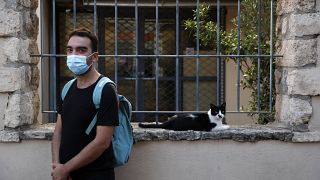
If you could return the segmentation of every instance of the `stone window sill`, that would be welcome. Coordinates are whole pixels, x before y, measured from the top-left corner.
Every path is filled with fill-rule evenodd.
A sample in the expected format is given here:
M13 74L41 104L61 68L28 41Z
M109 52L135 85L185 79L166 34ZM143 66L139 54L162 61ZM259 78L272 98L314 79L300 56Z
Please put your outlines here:
M137 123L132 123L134 131L134 137L136 142L143 141L150 141L169 140L173 141L186 140L192 141L201 140L232 140L242 142L255 142L265 140L276 140L288 142L320 142L320 132L316 131L310 132L294 132L289 129L281 127L261 126L233 126L229 129L225 130L219 130L211 132L187 131L174 131L159 129L144 129L137 127ZM54 128L54 124L47 124L34 127L24 128L19 129L21 130L4 130L0 131L0 142L19 142L22 140L51 140Z

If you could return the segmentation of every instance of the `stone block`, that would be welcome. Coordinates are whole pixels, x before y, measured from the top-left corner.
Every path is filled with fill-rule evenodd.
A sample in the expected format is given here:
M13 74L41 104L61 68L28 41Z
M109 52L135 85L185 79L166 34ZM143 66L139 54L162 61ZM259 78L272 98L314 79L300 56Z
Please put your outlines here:
M0 67L1 67L5 64L7 63L7 58L4 54L3 50L0 46ZM0 43L1 45L1 41Z
M0 37L14 36L20 33L21 31L22 26L21 17L20 13L15 11L14 10L5 8L6 9L1 9L0 14Z
M280 15L296 12L311 12L315 10L316 4L316 0L302 0L304 1L298 0L283 0L279 1L276 2L278 2L277 7L277 14Z
M0 10L1 10L5 7L6 3L4 1L0 1Z
M286 83L288 87L288 94L291 95L303 95L312 96L319 95L320 93L320 67L311 67L307 68L289 71L287 76Z
M305 124L305 123L309 122L310 118L312 114L312 110L311 101L309 97L305 97L305 99L287 96L288 95L278 95L276 99L276 114L275 116L277 121L284 123L291 126L297 126L301 124Z
M319 60L320 56L320 36L318 36L317 41L317 54L318 60L317 58L317 63L316 63L319 68L320 66L320 58Z
M23 31L25 32L24 34L28 37L34 40L36 40L38 33L39 22L38 17L35 12L36 11L25 11L27 12L23 12L23 17L24 27Z
M304 133L299 132L295 132L293 138L292 137L292 142L299 142L297 143L304 142L302 143L309 142L320 142L320 132L316 131L312 131L314 132L302 132Z
M27 74L30 72L26 71L26 67L14 68L6 68L0 67L0 84L1 84L0 88L0 92L13 92L20 89L24 88L31 80L30 79L30 75Z
M287 68L277 68L275 71L275 82L276 94L287 94L287 90L286 79L288 71Z
M24 8L36 9L38 6L38 0L11 0L7 2L7 7L9 7L15 10L22 10Z
M5 119L4 123L5 127L15 128L22 125L28 125L32 124L37 113L38 112L39 104L34 104L36 99L38 100L38 98L35 98L35 96L33 92L26 92L28 93L14 94L9 97L9 101L8 106L5 111Z
M281 37L284 37L287 33L288 30L289 32L289 18L287 17L283 17L285 18L281 18L283 19L278 21L281 21L276 24L281 24L281 26L279 25L281 27ZM282 38L280 39L285 39L283 38ZM279 32L280 34L280 31L278 31Z
M5 110L7 106L8 102L8 94L6 93L0 93L0 131L4 129L4 124Z
M17 131L0 131L0 143L3 142L20 142L19 132Z
M314 110L315 108L315 110L312 115L309 125L309 129L313 131L319 131L320 133L320 111L316 111L319 109L320 109L320 96L315 96L313 97L312 98L312 106Z
M289 30L287 30L287 38L292 39L294 39L294 37L313 36L320 34L320 13L309 13L307 14L294 14L290 15L289 20Z
M311 64L315 64L317 61L318 56L317 53L317 39L308 39L304 40L285 40L282 42L282 46L280 52L283 56L283 57L278 59L277 64L278 66L295 67L300 67Z
M1 60L0 61L3 64L9 62L17 62L29 64L37 64L38 62L38 58L32 58L31 59L30 54L36 54L38 53L38 49L37 44L35 40L28 39L24 40L13 37L11 38L0 38L0 44L4 45L0 48L0 52L2 52L2 55L0 55Z

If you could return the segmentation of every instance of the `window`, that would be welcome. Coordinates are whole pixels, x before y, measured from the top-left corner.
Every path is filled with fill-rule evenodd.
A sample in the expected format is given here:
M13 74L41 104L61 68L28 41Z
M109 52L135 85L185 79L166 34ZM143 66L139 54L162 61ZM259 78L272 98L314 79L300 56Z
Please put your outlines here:
M103 1L95 0L71 1L54 0L50 2L42 1L41 9L42 19L41 38L43 42L41 49L43 102L42 106L43 112L49 114L48 118L51 122L55 120L55 112L62 87L73 76L66 67L65 52L68 36L75 28L84 27L95 32L99 39L99 50L100 58L97 67L99 72L115 81L118 86L118 91L130 100L134 109L133 121L162 121L167 119L168 114L186 112L192 112L207 111L210 103L219 104L228 100L227 90L228 84L226 80L228 73L228 57L244 57L255 56L251 54L224 54L220 41L216 48L201 46L199 34L186 31L185 21L189 19L200 23L199 14L201 5L204 1L183 0L179 1L168 0L159 2L142 0L130 1ZM218 1L210 3L205 3L211 7L207 14L213 22L218 25L219 29L225 31L231 28L231 19L237 17L237 12L240 1L234 0ZM240 95L240 73L237 73L234 79L238 79L237 86L230 91L238 93L232 95L236 105L230 112L240 112ZM273 58L272 50L266 59ZM255 57L260 58L262 53L258 51ZM46 50L44 40L50 44ZM240 72L240 64L235 64ZM262 111L259 104L257 112ZM51 28L46 29L44 24ZM199 24L198 29L203 28ZM257 94L261 90L257 88ZM50 12L45 16L45 12ZM257 47L261 46L257 42ZM256 78L260 78L258 73Z

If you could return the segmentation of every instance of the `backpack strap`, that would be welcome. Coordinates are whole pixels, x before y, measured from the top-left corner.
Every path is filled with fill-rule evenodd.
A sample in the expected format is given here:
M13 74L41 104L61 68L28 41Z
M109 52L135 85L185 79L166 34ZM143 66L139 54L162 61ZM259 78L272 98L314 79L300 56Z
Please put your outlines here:
M98 82L95 87L95 88L93 92L93 101L97 110L98 109L100 108L100 103L103 87L108 83L112 83L115 87L115 83L113 81L106 77L102 77ZM97 119L97 113L90 123L88 127L85 132L88 136L91 131L96 123Z
M76 79L76 78L69 80L64 86L62 90L61 97L63 101L68 91L73 83Z
M129 113L125 113L125 115L127 119L131 119L132 113L132 107L130 102L122 95L118 95L119 101L119 102L123 101L127 103L119 103L119 107L121 111L122 110L123 112L127 112Z

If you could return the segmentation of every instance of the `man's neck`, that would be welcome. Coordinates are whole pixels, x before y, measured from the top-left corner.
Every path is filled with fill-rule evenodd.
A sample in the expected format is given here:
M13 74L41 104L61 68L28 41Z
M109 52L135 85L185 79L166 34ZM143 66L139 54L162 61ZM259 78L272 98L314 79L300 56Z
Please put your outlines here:
M81 89L82 89L86 88L95 83L100 76L100 73L96 71L97 70L93 67L91 67L91 69L86 74L81 76L77 76L77 87Z

